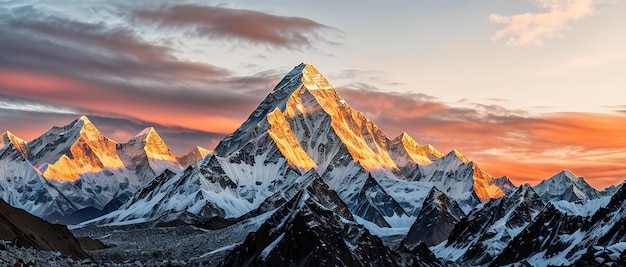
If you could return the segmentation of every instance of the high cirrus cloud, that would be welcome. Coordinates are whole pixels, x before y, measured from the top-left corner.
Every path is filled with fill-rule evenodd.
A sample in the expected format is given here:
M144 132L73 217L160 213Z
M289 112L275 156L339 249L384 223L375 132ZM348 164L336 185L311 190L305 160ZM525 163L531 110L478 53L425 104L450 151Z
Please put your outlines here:
M596 12L597 7L604 0L539 0L532 2L540 9L545 10L545 12L535 13L526 13L509 16L505 16L497 14L491 14L489 18L491 22L506 25L506 28L497 31L492 37L493 41L503 40L509 45L517 46L526 45L542 45L545 41L559 37L568 27L571 23L592 15Z
M330 28L329 27L309 19L297 17L278 16L256 11L236 9L214 6L206 6L191 4L181 4L179 5L165 6L156 10L138 10L133 13L133 17L141 21L156 23L161 27L168 28L180 28L187 29L199 36L211 38L227 38L243 40L256 44L268 44L276 47L293 48L300 46L310 46L314 41L322 39L320 31Z

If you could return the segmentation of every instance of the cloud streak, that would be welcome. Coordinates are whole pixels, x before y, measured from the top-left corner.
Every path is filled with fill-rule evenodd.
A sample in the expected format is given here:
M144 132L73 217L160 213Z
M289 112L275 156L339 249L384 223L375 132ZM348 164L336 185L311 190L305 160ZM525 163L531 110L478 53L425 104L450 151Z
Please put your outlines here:
M331 28L309 19L297 17L278 16L250 10L234 9L216 6L207 6L192 4L182 4L177 5L165 6L155 10L138 10L132 13L133 18L140 21L157 24L159 27L166 28L184 29L197 36L213 39L219 38L240 40L254 44L264 44L276 47L292 49L301 46L311 46L315 41L324 40L320 32Z
M533 2L537 8L544 10L546 12L532 13L526 13L507 16L496 14L491 14L488 19L494 23L506 25L506 28L499 30L491 37L493 41L504 40L507 45L517 46L532 45L543 45L546 40L554 39L561 36L562 32L566 30L571 23L595 14L597 6L601 0L538 0Z
M89 23L73 19L69 16L60 16L31 6L0 10L0 51L11 51L11 53L0 53L0 89L7 98L28 100L39 105L58 108L47 112L68 110L85 114L149 121L159 124L220 133L228 133L238 127L241 121L267 93L279 76L272 72L263 71L245 76L238 76L227 70L207 63L193 62L176 57L173 48L152 43L142 38L134 31L121 26L111 26L104 23Z

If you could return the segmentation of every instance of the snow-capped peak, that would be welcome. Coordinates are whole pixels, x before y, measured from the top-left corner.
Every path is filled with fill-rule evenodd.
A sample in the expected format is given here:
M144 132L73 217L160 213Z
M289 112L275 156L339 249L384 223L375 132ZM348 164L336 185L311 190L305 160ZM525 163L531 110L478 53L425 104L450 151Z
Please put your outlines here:
M323 75L311 64L303 63L305 66L302 71L303 75L302 76L302 82L305 87L310 90L321 89L334 89Z
M91 122L87 116L83 115L81 116L77 119L85 123L91 123Z
M61 159L64 154L74 161L81 167L74 168L72 172L87 172L92 170L91 168L81 170L84 166L91 165L100 169L104 166L117 168L123 166L115 152L116 142L107 138L91 123L87 117L83 116L62 127L55 126L41 136L27 143L28 153L28 158L34 166L40 169L55 163ZM59 169L57 173L64 173L68 171ZM50 177L43 173L46 178L54 179L54 177ZM71 180L78 177L74 174ZM55 146L50 146L50 144L55 144ZM66 176L63 180L68 180Z
M27 155L26 142L22 139L16 136L9 131L6 131L0 135L0 149L2 149L6 147L11 144L23 155L25 156Z
M152 127L146 127L145 129L138 133L135 137L143 137L145 136L146 138L152 134L156 133L156 130Z
M183 168L185 168L191 165L193 165L207 156L213 152L199 146L197 146L191 149L191 150L180 157L177 157L178 162L180 163Z
M161 137L153 127L147 127L130 140L136 140L136 142L143 142L145 146L143 148L147 154L149 158L168 160L177 162L176 158L169 149Z
M212 151L199 146L195 146L192 150L194 151L203 157L205 157L207 155L212 153Z
M462 154L458 151L458 150L454 149L445 156L447 157L455 157L461 161L461 162L465 163L469 163L470 161Z
M407 153L415 163L422 164L427 164L444 156L440 151L436 150L433 146L429 145L419 145L410 135L404 132L390 142L391 145L398 143L401 143Z
M571 170L565 169L556 175L555 174L555 178L557 175L560 179L565 178L569 179L570 180L575 183L579 182L580 179L582 179L582 177L580 177L574 174Z
M481 170L475 162L471 162L474 173L474 190L481 201L484 201L491 198L498 198L507 194L503 191L500 187L494 183L493 177L489 174Z
M557 201L562 200L571 201L595 199L600 197L600 192L591 186L581 177L579 177L569 170L564 170L534 186L534 190L541 196L544 201L553 200Z

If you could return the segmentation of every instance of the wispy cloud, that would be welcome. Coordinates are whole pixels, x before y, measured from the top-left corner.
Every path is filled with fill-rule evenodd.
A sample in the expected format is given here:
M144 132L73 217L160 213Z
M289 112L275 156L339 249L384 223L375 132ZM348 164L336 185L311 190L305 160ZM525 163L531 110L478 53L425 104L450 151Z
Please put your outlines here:
M497 31L492 37L493 41L504 40L507 45L519 46L526 45L543 45L545 41L559 37L568 28L571 23L595 14L598 5L605 0L537 0L532 3L538 8L546 11L537 13L526 13L507 16L496 14L491 14L489 18L491 22L506 25L506 28Z
M227 133L235 129L252 109L267 93L279 77L274 72L260 71L252 75L239 76L228 70L207 63L191 61L177 57L173 48L152 42L143 38L135 31L122 25L110 25L104 22L88 22L50 12L44 8L25 6L0 10L0 51L12 51L8 53L0 53L0 91L6 96L21 99L51 107L66 107L70 110L87 114L118 117L148 121L158 124L185 127L191 129Z
M37 112L46 113L69 114L79 114L74 110L67 107L59 106L43 103L39 103L31 101L18 99L11 97L4 97L0 94L0 109L18 111ZM0 79L2 79L1 75Z
M132 16L137 20L154 23L163 28L176 28L186 30L197 36L209 38L217 38L234 39L256 44L262 44L291 49L301 46L310 46L316 41L325 40L321 32L331 28L307 18L297 17L278 16L252 10L234 9L216 6L208 6L192 4L180 4L178 5L165 6L155 10L140 10L133 12Z

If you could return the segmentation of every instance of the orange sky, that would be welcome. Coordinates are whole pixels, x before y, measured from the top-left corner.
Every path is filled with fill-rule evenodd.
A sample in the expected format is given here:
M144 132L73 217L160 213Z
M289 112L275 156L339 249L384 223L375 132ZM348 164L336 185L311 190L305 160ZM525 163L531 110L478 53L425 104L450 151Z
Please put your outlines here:
M612 184L618 184L626 178L626 153L623 149L626 145L626 116L617 114L581 113L549 113L537 115L530 115L523 111L509 110L499 106L488 106L476 104L457 107L437 101L434 97L418 94L382 92L366 88L344 88L336 89L354 108L365 113L392 138L405 130L421 144L432 144L444 153L455 148L480 165L482 169L495 176L509 176L515 184L526 183L534 184L564 169L569 169L582 176L594 187L601 189ZM245 119L247 115L227 116L218 110L182 103L168 103L166 99L153 99L133 96L121 97L93 84L66 77L24 71L0 70L0 86L16 96L53 104L104 117L110 116L152 123L166 130L172 128L193 130L207 133L207 138L203 140L191 139L189 143L172 145L172 149L179 155L191 148L194 142L211 149L218 143L219 137L234 131ZM69 114L51 124L40 124L31 128L3 124L5 128L28 140L38 136L53 125L67 124L75 114ZM101 130L115 140L124 141L135 135L139 128L124 128L102 122ZM249 113L255 108L256 102L242 106L240 114ZM165 139L171 143L178 137L174 135ZM265 96L259 95L259 101ZM210 139L208 133L213 133Z
M349 3L290 2L272 6L260 1L237 1L236 5L213 6L201 1L180 3L142 2L84 2L67 5L49 1L20 2L11 1L0 4L0 51L11 51L0 55L0 131L9 130L27 140L33 139L54 125L64 125L81 115L88 115L101 131L114 140L124 142L148 126L154 126L175 153L180 155L197 145L211 149L226 135L238 127L291 67L305 61L317 66L351 106L363 112L392 139L405 130L420 144L431 144L444 153L456 148L494 176L508 175L516 184L527 182L532 184L568 168L599 189L626 180L625 153L626 107L624 93L626 57L626 40L619 27L626 5L618 2L583 6L540 7L536 2L494 5L490 1L471 4L415 1L395 5L373 2L355 4ZM519 14L545 14L535 18L550 18L550 23L524 23ZM337 4L352 9L348 17Z

